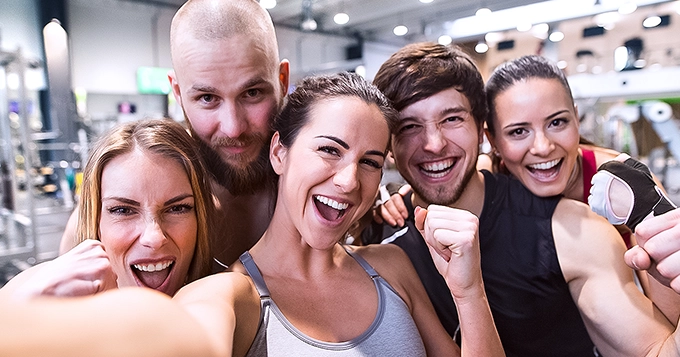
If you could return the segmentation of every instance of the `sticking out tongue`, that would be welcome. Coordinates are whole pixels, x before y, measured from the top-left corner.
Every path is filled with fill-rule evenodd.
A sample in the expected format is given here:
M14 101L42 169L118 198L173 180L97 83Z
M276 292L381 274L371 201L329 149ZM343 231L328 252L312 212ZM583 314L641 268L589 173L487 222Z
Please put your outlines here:
M163 283L167 278L173 266L171 264L168 268L158 271L150 272L140 271L133 267L133 270L140 281L145 285L150 288L154 289L158 289Z
M343 214L345 210L338 210L331 207L316 200L315 199L315 204L319 212L323 218L327 220L332 221L339 219Z

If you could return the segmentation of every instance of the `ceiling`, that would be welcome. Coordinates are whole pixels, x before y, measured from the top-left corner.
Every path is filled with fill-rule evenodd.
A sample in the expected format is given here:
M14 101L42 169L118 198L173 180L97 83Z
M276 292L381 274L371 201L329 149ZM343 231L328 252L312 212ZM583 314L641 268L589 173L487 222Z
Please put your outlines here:
M315 32L356 37L367 40L398 45L421 40L435 40L443 31L443 23L464 17L472 16L481 7L486 7L494 11L540 2L535 0L434 0L427 5L417 0L277 0L277 6L269 11L276 26L299 29L303 18L303 3L311 3L311 13L318 26ZM186 0L119 0L124 1L145 3L157 6L179 8ZM334 24L333 17L339 11L347 13L351 19L344 25ZM400 38L392 33L394 27L400 23L409 27L409 33Z

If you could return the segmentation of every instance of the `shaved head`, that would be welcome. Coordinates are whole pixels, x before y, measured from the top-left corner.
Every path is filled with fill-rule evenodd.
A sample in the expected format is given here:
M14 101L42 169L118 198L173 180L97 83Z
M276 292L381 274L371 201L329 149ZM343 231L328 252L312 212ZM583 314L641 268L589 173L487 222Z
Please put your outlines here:
M269 58L273 61L272 65L279 64L278 51L274 27L268 12L254 0L188 0L177 12L172 20L170 37L171 41L171 53L173 64L180 58L179 53L185 41L216 41L228 39L237 35L246 36L266 49Z

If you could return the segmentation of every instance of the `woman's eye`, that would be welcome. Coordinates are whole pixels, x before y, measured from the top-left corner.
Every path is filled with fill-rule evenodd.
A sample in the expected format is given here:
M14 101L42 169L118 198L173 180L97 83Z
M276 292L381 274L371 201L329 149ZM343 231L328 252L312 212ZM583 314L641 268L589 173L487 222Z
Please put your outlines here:
M556 119L552 120L550 125L553 126L561 126L565 124L566 124L567 121L564 119L559 118L561 119Z
M131 208L123 206L116 206L107 209L110 214L117 215L123 215L123 216L132 214L133 212Z
M192 211L194 207L192 205L188 204L178 204L180 205L176 205L169 207L168 212L175 214L177 214L188 213Z
M519 136L525 133L526 132L525 129L521 128L517 128L510 131L509 134L511 136Z
M326 153L337 156L338 154L339 156L339 151L337 148L330 146L323 146L318 149L318 150L323 152Z

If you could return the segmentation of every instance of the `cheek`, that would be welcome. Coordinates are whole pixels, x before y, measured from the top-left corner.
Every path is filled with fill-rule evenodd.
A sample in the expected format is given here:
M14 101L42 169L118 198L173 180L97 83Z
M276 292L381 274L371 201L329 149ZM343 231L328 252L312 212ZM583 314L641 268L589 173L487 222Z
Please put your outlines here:
M253 131L266 136L270 131L270 122L276 113L278 106L275 98L271 98L249 108L248 119Z
M128 222L113 222L104 218L102 218L100 222L100 239L106 250L107 254L114 264L121 264L124 262L125 254L133 244L137 237L135 224Z
M182 253L182 255L190 259L193 254L197 239L197 232L198 226L197 219L195 217L188 218L187 221L176 224L168 228L167 232L172 238L175 243Z

